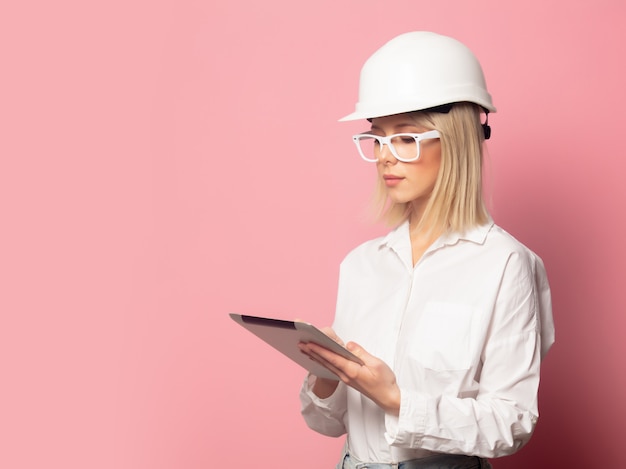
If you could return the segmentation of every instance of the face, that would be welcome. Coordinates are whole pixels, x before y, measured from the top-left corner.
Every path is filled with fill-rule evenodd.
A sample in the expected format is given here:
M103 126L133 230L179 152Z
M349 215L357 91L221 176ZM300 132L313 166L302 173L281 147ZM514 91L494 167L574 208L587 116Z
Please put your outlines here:
M441 147L439 139L427 139L420 142L420 156L418 160L410 162L402 162L397 160L386 145L384 145L377 163L378 174L384 183L389 197L394 203L411 203L417 211L416 213L421 213L429 199L438 176L441 160ZM372 134L384 136L400 133L420 133L431 130L417 125L409 113L376 118L372 119Z

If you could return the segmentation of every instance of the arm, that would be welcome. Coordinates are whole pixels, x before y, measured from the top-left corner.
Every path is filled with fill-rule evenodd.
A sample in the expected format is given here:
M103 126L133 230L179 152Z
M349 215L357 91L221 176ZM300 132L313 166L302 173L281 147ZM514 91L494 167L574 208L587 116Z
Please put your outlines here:
M337 437L346 433L346 428L343 419L347 409L346 392L345 386L341 385L338 381L334 381L334 389L331 394L325 397L319 397L314 391L314 387L321 386L316 383L322 379L310 374L305 379L300 392L301 409L301 413L308 426L313 430L326 436ZM329 391L332 386L332 383L326 391Z
M488 457L505 456L518 450L530 439L538 418L537 401L541 355L542 344L540 336L541 310L551 306L544 300L545 292L537 290L537 278L545 278L542 265L524 254L514 253L508 259L486 331L480 359L482 365L474 379L475 390L469 393L455 387L440 393L425 392L422 388L428 386L429 379L441 379L442 374L457 372L422 369L420 376L424 384L402 389L399 417L386 414L386 437L389 444L400 447L421 448L441 452L473 454Z
M334 393L337 388L339 383L337 380L333 380L325 378L316 377L315 383L312 388L312 392L320 399L326 399L330 397Z
M318 397L322 399L326 399L332 395L338 386L338 380L316 377L316 379L312 389L313 393ZM324 333L338 343L343 346L345 345L341 339L337 335L332 328L326 327L321 329ZM314 359L308 351L311 347L307 347L307 344L301 344L301 351L306 354L311 358Z
M345 390L339 386L339 381L315 376L310 373L303 384L300 395L302 408L301 412L308 426L319 433L329 436L339 436L345 433L346 429L342 419L346 410L345 399L346 401ZM337 342L343 345L341 340L332 329L327 327L322 329L323 332ZM308 344L301 344L300 347L304 354L308 352Z

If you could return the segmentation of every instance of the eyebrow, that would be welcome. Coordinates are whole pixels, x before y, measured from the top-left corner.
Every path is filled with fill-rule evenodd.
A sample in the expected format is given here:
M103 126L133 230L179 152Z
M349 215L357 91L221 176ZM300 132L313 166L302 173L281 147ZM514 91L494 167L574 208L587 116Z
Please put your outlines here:
M404 124L399 124L395 126L394 125L394 130L398 130L405 127L409 127L420 128L416 125L411 123L402 123ZM375 125L371 125L371 130L382 130L381 128Z

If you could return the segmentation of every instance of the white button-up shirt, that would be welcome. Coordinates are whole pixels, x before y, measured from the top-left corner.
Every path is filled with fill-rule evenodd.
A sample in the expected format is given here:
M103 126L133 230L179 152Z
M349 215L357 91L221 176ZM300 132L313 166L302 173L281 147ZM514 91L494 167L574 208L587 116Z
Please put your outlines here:
M336 315L333 328L344 341L355 341L373 355L383 360L394 370L401 392L400 413L398 417L388 414L357 391L340 383L333 395L321 400L311 390L316 377L308 375L301 392L302 414L311 428L325 435L339 436L347 432L348 449L358 460L388 463L423 457L437 452L496 457L513 453L529 440L538 417L537 398L541 360L555 340L549 286L542 261L532 252L499 227L491 223L477 228L463 235L449 234L440 237L413 267L408 223L404 223L385 237L366 242L351 252L341 264Z

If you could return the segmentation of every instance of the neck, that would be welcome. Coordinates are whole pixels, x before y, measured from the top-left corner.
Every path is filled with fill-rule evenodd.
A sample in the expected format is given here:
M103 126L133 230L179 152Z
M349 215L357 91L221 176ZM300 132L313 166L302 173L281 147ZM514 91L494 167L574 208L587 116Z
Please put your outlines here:
M441 233L441 230L436 228L434 222L432 215L425 217L425 204L419 204L414 202L411 207L411 213L409 217L411 239L421 239L434 241Z
M435 229L428 223L421 223L419 220L415 222L411 219L409 222L409 230L411 238L413 241L431 242L441 235L441 230Z
M412 254L413 265L416 265L428 249L439 236L441 234L441 230L434 229L428 224L424 223L420 220L414 223L414 218L412 217L409 222L409 230Z
M435 223L431 216L424 218L424 213L415 211L419 207L413 206L413 210L409 218L409 229L410 237L413 253L413 258L414 264L417 263L424 253L430 246L442 233L443 229Z

